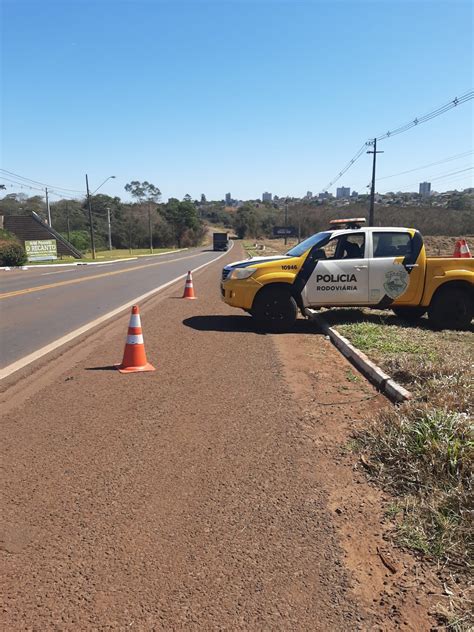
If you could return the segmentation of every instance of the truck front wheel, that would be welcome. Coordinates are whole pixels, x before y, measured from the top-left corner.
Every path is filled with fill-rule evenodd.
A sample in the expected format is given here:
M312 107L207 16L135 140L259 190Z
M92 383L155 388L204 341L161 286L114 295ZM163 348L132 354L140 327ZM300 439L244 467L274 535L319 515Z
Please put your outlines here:
M283 287L268 287L259 291L254 301L251 312L259 328L274 332L282 332L290 330L296 321L297 315L297 305L295 300L287 289Z
M426 312L426 308L420 307L393 307L393 311L398 317L408 321L413 322L421 318Z
M429 307L428 314L430 320L435 327L439 329L468 329L472 321L474 309L474 303L472 293L467 289L457 287L453 288L447 287L438 291L433 298Z

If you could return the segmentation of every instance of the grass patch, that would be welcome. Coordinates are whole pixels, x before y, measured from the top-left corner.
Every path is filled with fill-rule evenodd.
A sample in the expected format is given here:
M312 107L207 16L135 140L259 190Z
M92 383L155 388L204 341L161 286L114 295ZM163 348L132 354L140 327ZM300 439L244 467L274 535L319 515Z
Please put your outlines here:
M473 569L474 530L472 521L474 470L474 426L473 422L474 398L474 375L472 331L432 331L425 318L413 325L387 312L350 309L325 311L324 316L338 331L369 356L386 372L412 392L414 399L399 406L388 407L379 412L355 438L372 480L394 495L395 499L385 513L396 524L396 538L401 545L417 551L444 568L446 578L455 575L458 579L457 591L467 584ZM468 614L467 597L460 599L453 597L448 611L440 613L447 629L459 631L474 629L474 619Z
M399 331L393 328L387 329L382 333L380 325L375 323L365 322L338 327L339 332L349 338L356 347L364 352L377 351L383 354L400 353L406 353L417 354L419 350L417 342L412 340L411 336L401 336Z

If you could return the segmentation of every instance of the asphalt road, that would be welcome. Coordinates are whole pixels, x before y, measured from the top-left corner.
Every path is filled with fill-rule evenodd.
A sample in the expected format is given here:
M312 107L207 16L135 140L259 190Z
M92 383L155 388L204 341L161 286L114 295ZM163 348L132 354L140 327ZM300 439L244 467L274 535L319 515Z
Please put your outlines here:
M67 267L33 268L26 270L0 271L0 339L1 343L0 368L7 366L130 301L170 281L191 270L216 259L221 253L200 248L187 250L169 255L142 257L136 260L110 264Z

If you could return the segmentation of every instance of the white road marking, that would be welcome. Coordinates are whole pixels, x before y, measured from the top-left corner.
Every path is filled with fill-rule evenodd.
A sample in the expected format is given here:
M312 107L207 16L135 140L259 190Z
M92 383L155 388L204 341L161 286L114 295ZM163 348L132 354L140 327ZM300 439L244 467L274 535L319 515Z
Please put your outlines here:
M96 326L105 322L129 308L158 292L163 290L179 280L186 278L188 272L186 272L166 283L145 293L104 315L71 332L36 351L33 352L0 370L0 380L4 379L19 370L23 368L47 354L90 330ZM230 249L212 260L192 270L196 272L205 267L217 261L232 250L234 242L233 241Z
M76 269L72 270L64 270L52 272L45 273L41 273L40 276L46 276L56 274L62 274L69 273L77 271Z

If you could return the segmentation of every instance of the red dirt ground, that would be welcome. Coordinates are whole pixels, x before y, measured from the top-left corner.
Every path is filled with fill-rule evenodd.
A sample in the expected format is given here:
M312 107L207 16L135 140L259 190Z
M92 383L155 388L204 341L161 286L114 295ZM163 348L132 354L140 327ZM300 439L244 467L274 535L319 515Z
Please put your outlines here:
M381 494L367 483L347 445L352 431L377 407L390 405L363 380L348 380L349 365L328 342L303 320L290 335L260 335L253 330L251 319L220 302L218 282L222 261L194 275L198 301L178 300L183 288L174 286L141 307L148 358L158 368L154 373L121 375L110 367L121 359L128 315L6 382L2 396L3 411L1 450L3 500L0 548L2 606L0 624L3 630L322 630L431 630L435 624L428 612L440 598L440 587L418 560L390 547ZM393 574L384 564L378 550L397 570ZM235 250L224 261L242 258Z

